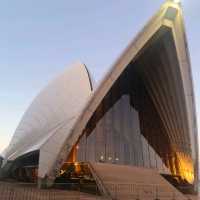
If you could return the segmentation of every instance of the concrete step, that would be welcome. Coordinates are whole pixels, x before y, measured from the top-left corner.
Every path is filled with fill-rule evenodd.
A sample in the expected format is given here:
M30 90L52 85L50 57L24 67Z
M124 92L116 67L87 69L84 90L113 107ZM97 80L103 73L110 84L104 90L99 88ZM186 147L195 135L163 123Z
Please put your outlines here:
M109 196L111 199L120 200L132 200L136 199L141 200L157 200L155 199L164 200L188 200L188 198L180 192L173 186L168 182L155 170L139 167L119 165L112 164L98 163L90 163L92 173L98 185L105 196Z

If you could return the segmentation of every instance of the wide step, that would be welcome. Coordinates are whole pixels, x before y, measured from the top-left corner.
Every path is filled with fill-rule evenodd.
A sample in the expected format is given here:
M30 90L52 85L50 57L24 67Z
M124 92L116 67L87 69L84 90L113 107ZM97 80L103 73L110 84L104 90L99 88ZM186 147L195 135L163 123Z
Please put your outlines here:
M100 163L90 163L92 173L101 188L100 189L105 195L110 196L111 199L120 200L150 200L188 200L188 198L180 192L173 186L168 182L155 170L137 167L120 165Z

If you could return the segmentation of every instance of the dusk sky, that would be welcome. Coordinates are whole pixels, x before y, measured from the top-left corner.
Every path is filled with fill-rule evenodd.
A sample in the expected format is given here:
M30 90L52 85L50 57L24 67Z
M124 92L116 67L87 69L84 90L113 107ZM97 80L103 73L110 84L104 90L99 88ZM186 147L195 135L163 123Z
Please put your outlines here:
M128 44L142 28L153 14L159 9L164 0L103 0L99 1L95 0L53 0L10 0L1 2L0 7L0 111L0 152L7 146L22 116L27 108L41 89L52 79L58 75L73 62L80 61L86 64L96 82L101 79L104 74L119 55ZM182 0L187 36L191 59L197 110L198 114L198 124L200 124L200 41L200 0Z

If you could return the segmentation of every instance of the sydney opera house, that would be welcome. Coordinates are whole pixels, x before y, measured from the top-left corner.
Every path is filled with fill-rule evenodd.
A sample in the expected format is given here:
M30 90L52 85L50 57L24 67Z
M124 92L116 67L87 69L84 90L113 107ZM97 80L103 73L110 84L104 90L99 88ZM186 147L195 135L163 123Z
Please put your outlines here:
M102 182L98 185L104 193L104 180L112 181L112 173L116 173L114 177L120 182L120 178L124 181L123 176L129 178L131 184L136 179L145 184L152 182L160 178L181 192L197 191L198 177L198 151L196 118L194 97L190 62L183 20L182 11L180 5L168 0L130 43L115 62L100 83L95 84L86 66L80 62L75 63L49 84L39 93L25 113L18 126L9 145L4 152L0 175L6 177L11 177L22 180L37 181L40 187L53 185L60 175L66 172L69 163L75 166L75 171L80 171L80 163L87 163L91 168L94 179L96 171L96 182ZM149 171L155 174L155 180L153 175L147 180L141 176ZM183 186L190 188L184 190ZM125 174L130 170L129 175Z

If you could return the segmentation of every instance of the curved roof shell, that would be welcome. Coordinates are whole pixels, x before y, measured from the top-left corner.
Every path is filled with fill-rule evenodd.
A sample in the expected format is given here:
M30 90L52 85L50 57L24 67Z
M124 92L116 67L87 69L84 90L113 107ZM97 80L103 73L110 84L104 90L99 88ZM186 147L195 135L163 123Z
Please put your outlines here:
M67 135L77 119L87 100L91 93L91 84L89 75L85 65L78 62L73 64L58 77L47 85L34 100L25 113L20 122L8 147L4 152L4 156L6 160L13 160L20 156L32 151L38 150L42 148L43 151L46 151L46 154L52 154L52 150L55 151L55 149L61 147L63 140ZM50 139L54 144L48 149L47 149ZM59 135L54 135L59 133ZM66 130L63 132L61 131Z
M181 105L184 110L178 110L173 107L177 106L171 102L163 101L165 109L167 112L163 113L163 118L168 118L167 125L172 129L175 123L180 122L184 127L183 135L179 135L180 131L174 131L173 138L184 137L189 138L190 141L184 141L189 142L191 150L191 155L195 164L195 177L197 182L198 174L198 152L196 118L192 78L190 62L184 25L181 7L178 4L171 1L167 1L158 12L147 24L137 36L132 41L113 65L110 70L102 80L85 107L77 122L74 126L69 136L65 141L65 143L51 169L47 173L50 179L55 177L62 164L67 158L73 146L77 142L88 122L99 105L112 86L130 62L137 59L143 49L151 39L160 29L165 28L170 30L173 38L178 64L176 67L178 68L178 76L180 77L178 85L179 89L176 88L177 105L182 103ZM173 116L178 113L178 117L181 117L182 122L174 121L169 119L170 115ZM169 110L174 110L170 114L166 105L173 105ZM39 176L42 178L44 174L39 172ZM173 89L173 84L169 86ZM178 96L183 100L181 102ZM176 120L181 120L177 118Z
M51 83L41 92L28 109L21 121L5 154L6 159L12 160L28 152L40 149L39 170L39 178L44 178L46 175L53 180L61 166L68 156L72 148L77 142L88 122L101 102L112 86L126 68L132 61L136 60L153 36L164 27L170 29L176 51L178 64L176 66L178 69L179 82L176 86L176 91L174 94L176 97L176 101L171 101L168 95L162 103L163 109L156 105L166 124L166 127L173 131L170 136L174 138L184 137L189 139L192 157L195 163L196 171L195 178L198 178L198 161L197 138L196 116L193 89L190 62L183 22L182 11L179 5L168 0L161 8L158 13L154 16L128 46L113 65L94 92L92 92L91 83L87 70L84 65L77 63ZM175 130L174 124L178 123L183 126L184 131L182 137L179 130ZM180 110L176 108L179 103L184 108ZM156 85L161 93L162 89L158 82ZM176 118L170 119L170 116L179 116ZM169 85L173 92L174 85ZM171 108L166 106L171 104ZM166 112L161 111L164 109Z

